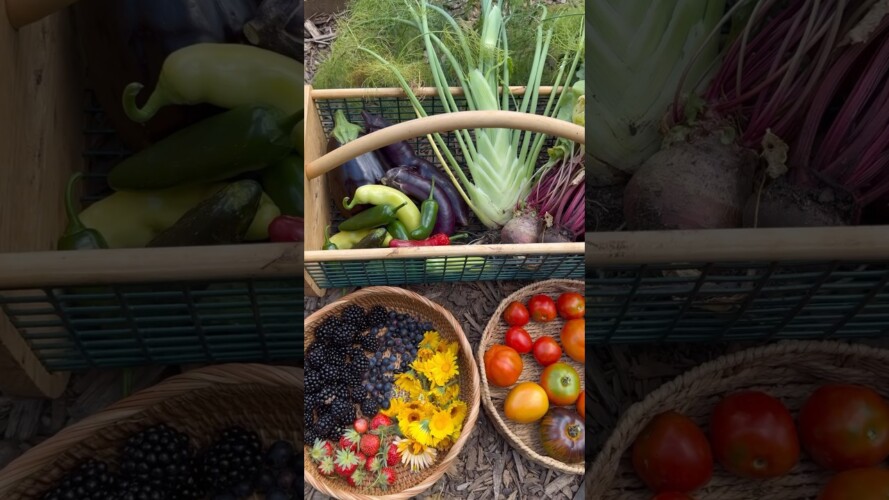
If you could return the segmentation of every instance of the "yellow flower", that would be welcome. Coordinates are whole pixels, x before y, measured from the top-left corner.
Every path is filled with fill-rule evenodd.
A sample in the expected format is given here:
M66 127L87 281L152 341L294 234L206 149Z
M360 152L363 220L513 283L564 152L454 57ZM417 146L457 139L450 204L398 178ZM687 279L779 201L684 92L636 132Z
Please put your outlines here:
M415 399L422 393L423 389L421 382L411 373L402 373L397 376L395 382L396 387L407 393L411 399Z
M412 409L408 407L405 407L402 412L398 414L398 425L402 435L408 436L410 432L410 425L426 417L421 409Z
M452 421L456 424L462 427L463 422L466 417L467 413L467 408L466 403L460 400L454 400L446 409L451 413Z
M441 342L440 336L437 331L426 331L422 340L419 344L419 348L426 348L435 351Z
M417 367L418 371L428 379L436 386L443 386L450 380L459 374L459 368L456 357L447 353L437 353L429 359L423 362Z
M420 420L410 423L407 427L408 432L405 435L425 446L433 446L434 442L429 426L429 420Z
M458 343L454 342L444 342L439 344L436 350L437 352L450 354L456 358L459 348Z
M406 404L401 398L392 398L390 401L390 405L388 409L381 409L380 413L389 417L393 417L397 418L404 408Z
M447 386L444 390L444 394L441 400L443 406L449 403L459 397L460 393L460 387L458 383L454 383Z
M432 436L436 441L440 441L454 432L454 424L450 412L446 410L439 410L434 413L429 421L429 429Z
M411 439L397 437L394 441L397 451L401 458L402 464L410 466L412 472L416 472L425 469L434 462L438 451L434 448L425 446Z

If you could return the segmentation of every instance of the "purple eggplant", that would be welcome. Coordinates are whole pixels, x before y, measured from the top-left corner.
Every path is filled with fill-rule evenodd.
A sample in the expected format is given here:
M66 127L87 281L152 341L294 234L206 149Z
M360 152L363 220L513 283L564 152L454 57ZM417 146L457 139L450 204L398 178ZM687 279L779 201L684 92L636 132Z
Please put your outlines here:
M435 178L436 186L440 186L445 192L452 208L457 222L461 226L467 226L469 222L469 208L449 178L442 171L426 160L416 155L412 147L405 142L401 141L379 149L382 158L392 167L408 166L417 167L420 175L429 180ZM365 129L369 133L385 128L391 125L384 117L363 111L361 113L365 123Z
M353 198L356 190L363 185L378 184L385 173L383 165L378 157L373 151L361 155L332 170L328 175L328 189L337 209L343 217L349 217L369 208L369 205L359 205L349 209L345 208L342 201L347 197ZM335 114L335 126L328 143L328 151L331 151L357 138L360 133L360 127L348 122L342 110L338 110Z
M430 190L433 189L433 197L439 204L437 219L433 230L434 234L443 233L451 236L455 230L455 219L454 212L449 201L444 192L439 186L437 180L433 188L432 181L421 176L417 168L413 167L402 166L391 169L385 173L382 179L383 184L394 188L417 200L424 200L428 198Z

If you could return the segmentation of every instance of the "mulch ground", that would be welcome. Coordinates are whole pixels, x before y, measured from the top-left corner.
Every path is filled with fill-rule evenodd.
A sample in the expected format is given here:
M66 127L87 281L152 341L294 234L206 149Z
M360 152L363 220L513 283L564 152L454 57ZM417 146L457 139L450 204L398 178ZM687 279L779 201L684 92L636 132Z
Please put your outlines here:
M523 457L501 437L482 410L474 430L456 462L435 485L417 498L422 499L443 499L456 498L479 499L502 498L507 499L536 498L580 500L584 498L581 476L568 475L548 469ZM460 322L474 351L478 346L485 326L502 299L527 284L512 282L477 282L479 283L408 286L402 287L424 296L448 309ZM323 298L306 298L306 315L343 296L343 291L332 290ZM305 499L316 500L328 498L306 485Z

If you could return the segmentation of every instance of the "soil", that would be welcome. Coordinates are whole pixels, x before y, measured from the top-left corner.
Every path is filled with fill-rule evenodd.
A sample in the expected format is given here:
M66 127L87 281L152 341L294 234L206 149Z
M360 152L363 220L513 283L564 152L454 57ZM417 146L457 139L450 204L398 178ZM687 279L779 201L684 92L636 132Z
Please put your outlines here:
M854 210L852 197L826 187L817 189L808 189L791 184L782 178L764 188L759 199L756 192L748 201L744 213L744 227L820 227L846 225L851 223Z
M586 229L590 232L618 231L624 228L625 224L623 213L623 193L625 186L621 185L598 187L586 186Z
M477 499L499 499L536 498L580 500L584 498L581 476L568 475L548 469L529 460L510 447L488 420L486 412L482 408L474 430L454 465L434 486L415 498L423 500L460 498ZM488 320L503 298L529 283L523 282L479 282L453 285L419 285L402 287L422 295L450 310L461 324L473 349L477 348ZM305 310L308 315L354 290L329 290L327 296L320 298L306 297ZM306 484L305 493L306 500L319 500L328 498Z

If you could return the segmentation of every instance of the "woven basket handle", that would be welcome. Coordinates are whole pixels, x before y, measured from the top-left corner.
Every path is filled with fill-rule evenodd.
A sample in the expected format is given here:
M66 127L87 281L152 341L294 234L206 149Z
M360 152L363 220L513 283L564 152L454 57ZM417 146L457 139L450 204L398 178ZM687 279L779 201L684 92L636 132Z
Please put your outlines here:
M9 22L15 29L34 23L74 3L79 0L6 0L6 9Z
M366 135L348 143L305 165L305 174L308 179L313 179L361 155L398 142L438 132L447 132L464 129L503 128L536 132L563 138L581 144L585 144L585 132L583 127L559 119L532 114L512 111L463 111L425 117L399 123Z

